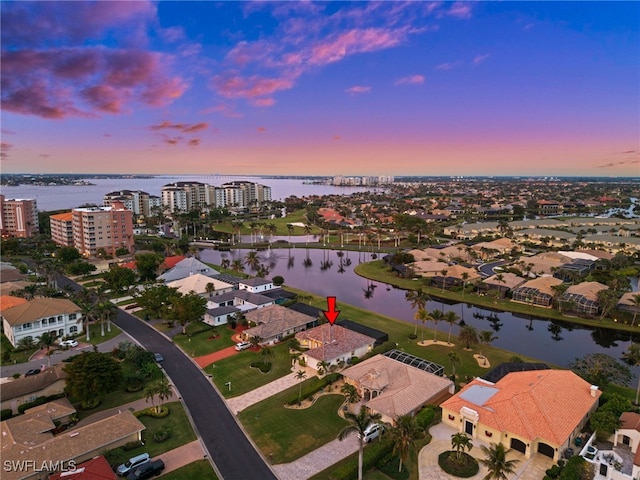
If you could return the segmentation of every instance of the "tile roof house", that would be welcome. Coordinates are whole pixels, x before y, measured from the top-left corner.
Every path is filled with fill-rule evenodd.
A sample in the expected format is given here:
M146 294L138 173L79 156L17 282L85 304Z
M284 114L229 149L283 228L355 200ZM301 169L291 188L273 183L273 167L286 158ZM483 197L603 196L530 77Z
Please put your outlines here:
M104 456L100 455L85 462L75 465L73 469L65 472L61 472L50 475L49 480L117 480L117 477L110 465Z
M452 394L455 389L453 382L448 379L403 363L383 355L377 355L341 371L346 382L355 386L365 405L373 411L381 414L383 421L391 423L400 415L415 414L423 406L429 404L438 404Z
M552 287L560 285L564 282L558 278L547 276L539 277L529 281L514 289L512 293L512 301L517 302L546 307L551 307L553 298L555 293Z
M29 301L24 298L7 295L0 295L0 312L7 309L26 303Z
M175 264L175 266L161 274L157 279L167 283L185 278L191 275L200 274L210 277L218 274L219 272L202 262L193 257L187 257Z
M33 401L38 397L45 397L63 393L66 385L66 374L64 370L64 364L59 364L54 366L46 368L39 374L7 381L3 383L0 392L0 404L2 409L11 409L14 414L18 413L18 407L23 404Z
M83 331L82 312L80 308L68 299L50 298L37 298L25 303L1 311L4 333L15 348L21 339L29 336L36 339L46 332L52 333L56 337L76 335Z
M609 287L598 282L582 282L578 284L569 286L561 298L565 306L568 304L570 309L578 313L592 315L597 315L599 310L598 293L603 290L607 290Z
M510 272L505 272L503 273L493 275L485 279L478 285L478 289L486 291L491 290L496 290L500 292L503 297L507 291L515 289L526 282L526 279ZM500 278L500 282L496 277ZM497 276L501 274L501 277Z
M260 337L262 345L274 344L288 336L314 326L317 324L317 317L313 317L279 305L270 305L263 308L246 313L245 318L256 326L248 329L243 332L244 338Z
M296 334L295 338L299 341L301 346L309 349L302 354L307 366L317 370L321 362L333 365L342 362L349 362L352 357L361 357L372 350L375 342L374 338L362 334L337 325L327 323Z
M24 468L3 470L2 480L16 480L41 478L44 470L58 470L62 467L71 469L73 465L91 459L103 451L121 446L128 442L141 440L141 431L146 428L128 409L119 413L85 426L68 430L55 436L51 432L55 427L51 418L45 415L26 414L1 422L0 427L2 442L0 451L4 463L9 462L13 465L21 464Z
M213 298L218 295L233 291L233 286L229 284L205 275L197 273L181 279L169 282L166 285L171 288L177 288L179 293L186 294L193 292L205 298ZM208 284L212 284L214 289L211 293L207 293Z
M528 458L538 452L557 461L586 424L590 415L597 407L601 391L569 370L535 370L509 373L495 383L476 378L455 395L441 404L443 422L472 437L488 442L498 442L523 453Z
M238 288L241 290L245 290L249 291L253 293L260 293L268 291L273 289L274 287L272 280L268 280L264 278L254 277L256 278L250 278L244 279L239 282Z

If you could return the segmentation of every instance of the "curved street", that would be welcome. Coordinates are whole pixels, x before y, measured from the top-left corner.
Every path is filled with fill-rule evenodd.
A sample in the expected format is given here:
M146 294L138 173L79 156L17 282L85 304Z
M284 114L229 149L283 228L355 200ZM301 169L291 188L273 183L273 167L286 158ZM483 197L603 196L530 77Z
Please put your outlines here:
M202 372L179 348L160 333L135 317L119 309L118 317L113 322L149 351L162 353L164 360L162 366L177 389L189 415L192 419L197 434L201 439L217 470L224 480L269 479L276 479L276 476L250 441L242 428L228 408L224 400L212 383L204 376ZM77 290L80 286L66 277L62 277L59 282L61 286L66 284Z

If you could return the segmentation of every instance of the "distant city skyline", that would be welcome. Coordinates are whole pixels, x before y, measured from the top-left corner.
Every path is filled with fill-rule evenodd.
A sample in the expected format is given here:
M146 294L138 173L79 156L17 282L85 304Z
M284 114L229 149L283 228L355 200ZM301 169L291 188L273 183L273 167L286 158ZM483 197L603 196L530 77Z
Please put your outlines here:
M524 176L640 176L640 2L155 2L139 1L127 2L1 2L2 90L1 172L6 173L94 173L263 175Z

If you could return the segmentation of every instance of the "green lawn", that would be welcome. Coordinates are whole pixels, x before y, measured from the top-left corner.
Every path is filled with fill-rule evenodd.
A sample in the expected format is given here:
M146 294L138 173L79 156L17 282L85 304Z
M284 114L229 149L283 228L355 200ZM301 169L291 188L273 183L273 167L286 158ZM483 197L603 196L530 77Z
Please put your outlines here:
M178 334L173 338L174 342L178 345L189 355L193 357L206 355L220 350L227 347L234 345L234 343L231 339L232 335L238 333L225 325L214 328L202 322L193 322L187 325L187 335ZM218 336L215 338L210 338L214 333Z
M288 409L284 407L285 398L298 391L298 387L294 386L240 412L238 417L253 440L265 456L271 459L273 464L288 463L304 455L336 438L341 429L348 423L336 413L344 401L344 395L326 395L319 397L314 405L307 409Z
M0 357L1 361L0 365L4 366L27 362L30 356L34 354L38 349L32 349L20 351L15 351L13 347L7 337L3 333L0 337L0 347L2 354ZM5 353L9 351L9 354Z
M142 433L145 445L136 448L128 451L117 452L115 459L110 459L112 463L123 462L132 457L142 453L147 452L153 457L188 443L196 439L196 436L192 428L188 418L180 402L176 402L164 403L170 408L170 413L167 417L161 418L155 418L148 416L143 416L138 419L147 427ZM163 442L158 443L153 438L153 434L163 428L168 428L171 433L168 439Z
M89 325L90 340L89 343L96 344L102 343L115 337L119 335L122 331L113 323L111 323L111 332L108 331L106 323L104 327L105 336L101 336L101 327L98 323L93 323ZM80 342L86 342L86 332L84 332L76 337L75 338Z
M287 224L300 223L307 224L308 222L305 216L306 210L302 209L290 213L285 217L266 220L254 221L261 225L275 224L278 229L274 235L279 236L288 236L289 232L287 228ZM231 221L226 221L214 226L215 230L223 232L237 234L237 231L233 229L233 225ZM251 226L252 221L247 220L243 222L243 227L240 231L240 235L249 235L253 233ZM303 235L304 231L303 227L295 226L292 235ZM321 231L317 226L312 226L312 234L316 234ZM269 232L263 231L265 238L269 238Z
M273 352L271 371L262 374L259 369L250 367L251 363L262 360L260 354L250 350L246 350L227 358L218 361L204 369L206 373L212 375L214 382L223 395L227 398L240 395L266 384L291 372L291 359L288 346L285 342L273 347L269 347ZM232 390L225 386L226 382L231 382Z
M455 351L460 359L460 363L456 368L457 380L464 379L465 375L474 376L481 376L489 370L478 366L477 361L473 358L473 354L482 352L489 360L491 366L510 361L514 354L508 351L497 348L477 345L472 347L472 351L465 350L463 345L459 344L456 337L452 334L451 341L456 344L453 348L437 345L426 347L418 346L422 333L422 324L418 325L418 340L410 340L407 336L415 331L415 325L346 304L339 303L337 307L341 312L341 318L349 319L354 321L388 333L389 340L398 344L397 348L417 356L434 362L444 366L448 375L452 373L451 367L448 357L449 352ZM439 322L437 338L442 341L448 338L449 325L444 322ZM311 304L320 308L326 308L326 297L313 296ZM424 339L433 339L434 329L424 328ZM537 362L537 359L521 356L521 360ZM302 291L287 287L286 289L298 293Z
M531 315L543 318L562 320L598 328L604 327L619 330L637 332L638 327L631 326L632 315L627 312L614 311L611 316L617 315L620 321L613 321L613 317L602 319L588 319L576 316L566 316L557 310L513 302L508 299L493 300L490 296L481 296L467 292L463 297L462 293L434 287L425 286L423 281L407 278L401 278L389 270L382 260L371 261L356 266L354 270L360 276L410 290L422 286L423 291L434 298L442 298L459 302L463 302L500 311L514 312L526 315Z
M205 460L198 460L162 476L163 480L191 480L195 479L202 480L219 480L209 462Z

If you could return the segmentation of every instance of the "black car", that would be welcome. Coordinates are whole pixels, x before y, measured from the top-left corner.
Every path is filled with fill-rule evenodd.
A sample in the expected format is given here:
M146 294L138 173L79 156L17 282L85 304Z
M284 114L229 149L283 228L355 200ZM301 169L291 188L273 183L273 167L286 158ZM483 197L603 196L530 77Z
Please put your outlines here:
M165 467L164 462L159 459L154 461L148 462L141 465L127 475L127 480L143 480L159 474Z
M25 377L30 376L32 376L40 373L42 371L38 368L29 370L25 373Z

